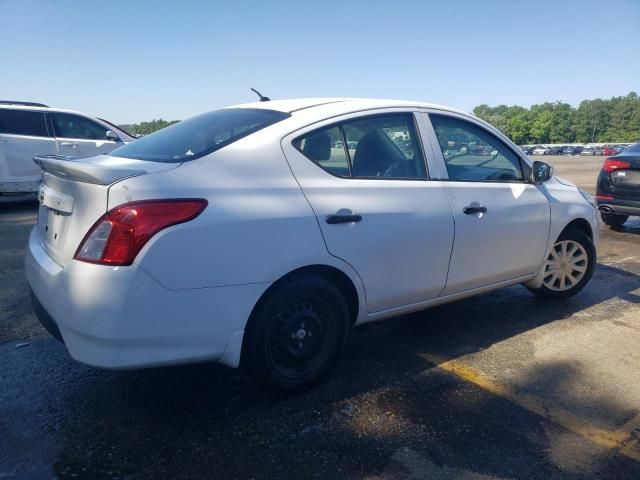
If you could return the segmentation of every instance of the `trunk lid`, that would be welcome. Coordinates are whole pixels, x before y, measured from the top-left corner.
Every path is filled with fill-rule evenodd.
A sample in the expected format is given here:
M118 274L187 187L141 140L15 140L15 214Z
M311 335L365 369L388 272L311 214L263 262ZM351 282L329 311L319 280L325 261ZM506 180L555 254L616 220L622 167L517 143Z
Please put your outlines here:
M180 164L161 163L106 156L83 158L76 158L57 155L34 156L34 162L39 165L42 171L42 181L38 196L39 200L38 221L37 227L41 244L54 261L64 267L71 261L78 247L86 234L96 221L107 211L109 190L110 186L119 181L129 177L149 174L178 167Z
M609 173L610 182L613 188L614 196L617 198L640 201L640 156L636 154L627 154L623 153L610 158L614 160L624 161L629 163L629 168L617 169Z

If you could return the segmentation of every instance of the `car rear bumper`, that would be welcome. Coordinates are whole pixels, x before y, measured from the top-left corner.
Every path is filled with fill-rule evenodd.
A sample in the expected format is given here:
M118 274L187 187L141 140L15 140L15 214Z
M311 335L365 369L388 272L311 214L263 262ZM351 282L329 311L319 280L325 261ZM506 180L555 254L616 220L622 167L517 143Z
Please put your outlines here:
M597 199L598 208L600 212L607 214L614 214L627 215L640 216L640 201L625 200L621 199L606 200Z
M59 335L73 358L89 365L111 369L145 367L210 360L234 366L239 363L243 331L252 308L269 284L258 284L184 290L167 289L138 267L110 267L73 261L64 268L54 262L41 245L36 228L30 235L25 262L26 277L34 296L34 309L43 325L55 336Z

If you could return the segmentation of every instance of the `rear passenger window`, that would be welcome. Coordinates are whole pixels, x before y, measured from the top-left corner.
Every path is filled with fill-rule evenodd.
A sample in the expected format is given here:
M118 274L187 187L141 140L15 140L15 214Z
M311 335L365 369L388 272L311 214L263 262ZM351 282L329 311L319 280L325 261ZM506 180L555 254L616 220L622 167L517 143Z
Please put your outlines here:
M44 113L40 112L0 109L0 134L9 134L46 137L48 136L45 120Z
M293 145L308 158L330 173L339 176L346 177L350 175L350 167L339 126L334 126L327 128L317 130L295 140Z
M414 124L413 114L395 114L368 116L348 121L329 127L313 131L293 141L295 147L311 160L330 173L344 177L382 179L426 179L426 171L424 159Z

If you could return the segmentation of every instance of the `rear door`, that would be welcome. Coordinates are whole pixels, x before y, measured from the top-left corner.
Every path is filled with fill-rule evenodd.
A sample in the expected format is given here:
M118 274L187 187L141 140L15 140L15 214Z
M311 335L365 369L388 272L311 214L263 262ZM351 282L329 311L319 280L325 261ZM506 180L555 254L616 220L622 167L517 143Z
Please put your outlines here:
M103 125L86 117L69 113L51 112L49 114L58 145L59 153L63 155L85 157L106 154L110 152L122 144L122 142L117 142L107 138L105 133L110 129Z
M529 182L530 168L513 149L478 122L460 115L433 112L428 115L432 125L431 136L436 156L439 160L441 177L450 199L455 221L455 239L445 294L452 294L522 277L537 271L544 261L550 225L550 206L548 200L539 187Z
M387 110L375 113L357 114L323 122L301 130L283 139L282 146L294 174L315 213L329 252L352 265L361 277L365 288L367 312L373 313L424 301L438 296L444 288L453 240L453 217L442 182L429 179L418 127L412 112Z
M33 162L32 157L37 154L53 154L57 153L56 141L47 129L44 112L3 108L0 111L0 183L13 183L36 182L40 180L40 171L37 165Z

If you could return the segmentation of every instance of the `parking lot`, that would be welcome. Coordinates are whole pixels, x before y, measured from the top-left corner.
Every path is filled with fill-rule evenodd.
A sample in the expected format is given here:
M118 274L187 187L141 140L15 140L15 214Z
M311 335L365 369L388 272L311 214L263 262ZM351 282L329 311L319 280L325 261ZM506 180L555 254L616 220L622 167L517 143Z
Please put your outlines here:
M324 383L305 393L288 397L254 387L241 371L210 364L135 371L101 371L78 364L70 358L63 346L46 334L32 313L22 269L24 245L35 220L35 202L0 203L0 479L9 478L240 478L404 478L461 479L640 478L640 220L632 219L619 232L602 227L598 266L592 281L582 293L566 301L540 300L519 286L356 329L338 366ZM554 164L556 173L593 192L602 157L544 157L536 158Z

